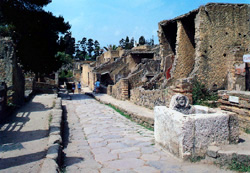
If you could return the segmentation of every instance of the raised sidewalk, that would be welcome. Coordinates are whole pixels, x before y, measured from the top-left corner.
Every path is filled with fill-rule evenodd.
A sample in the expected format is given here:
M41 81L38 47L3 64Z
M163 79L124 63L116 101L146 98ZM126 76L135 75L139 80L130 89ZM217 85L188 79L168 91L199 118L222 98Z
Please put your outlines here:
M154 127L154 111L150 109L140 106L136 105L129 101L124 101L116 99L113 97L106 94L101 94L103 93L97 94L93 93L89 88L83 88L83 92L86 94L91 96L102 103L111 105L122 111L131 117L132 120L147 127L152 128Z

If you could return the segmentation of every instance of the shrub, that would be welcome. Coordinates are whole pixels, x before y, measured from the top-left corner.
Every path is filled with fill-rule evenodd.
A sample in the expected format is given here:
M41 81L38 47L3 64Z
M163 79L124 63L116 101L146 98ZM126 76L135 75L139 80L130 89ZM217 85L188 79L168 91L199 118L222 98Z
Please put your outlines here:
M217 104L214 102L210 103L209 101L216 101L218 100L218 96L216 92L213 92L206 89L204 84L202 84L196 80L195 82L194 80L193 86L192 97L194 106L195 105L201 105L211 107L217 107Z

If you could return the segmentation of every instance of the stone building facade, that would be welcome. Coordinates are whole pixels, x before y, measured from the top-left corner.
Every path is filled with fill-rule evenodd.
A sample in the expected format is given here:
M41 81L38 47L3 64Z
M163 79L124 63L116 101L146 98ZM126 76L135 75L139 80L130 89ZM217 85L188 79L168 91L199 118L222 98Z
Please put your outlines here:
M249 53L250 45L250 18L250 6L246 4L223 4L211 3L171 20L163 21L159 23L159 29L158 33L160 45L160 54L162 58L162 62L161 67L165 74L168 84L171 85L177 78L194 77L201 81L209 89L216 87L218 89L222 88L234 90L234 89L245 90L245 71L241 74L235 74L235 72L240 67L244 69L243 55Z

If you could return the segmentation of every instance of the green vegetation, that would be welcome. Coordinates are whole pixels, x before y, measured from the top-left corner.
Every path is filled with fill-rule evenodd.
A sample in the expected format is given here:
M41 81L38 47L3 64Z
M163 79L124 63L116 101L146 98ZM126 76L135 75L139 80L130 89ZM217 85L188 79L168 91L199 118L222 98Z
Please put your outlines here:
M12 25L0 25L0 35L4 37L10 37L12 33L14 30L14 26Z
M52 114L50 112L49 117L48 125L49 124L50 125L52 121Z
M62 70L64 71L60 72L59 77L60 78L69 78L73 77L73 72L71 71Z
M247 162L242 162L238 161L236 158L232 160L232 163L227 167L231 170L232 170L240 172L250 172L250 163L249 165L250 161L250 157Z
M123 112L123 111L110 104L107 105L112 108L117 112L121 114L123 116L132 121L133 121L131 117L127 114ZM154 131L154 128L145 126L144 124L139 124L138 122L138 124L151 131Z
M248 134L250 134L250 129L249 128L245 128L247 129L244 129L244 132Z
M201 157L203 156L195 156L197 157L193 157L189 159L190 161L191 162L195 162L193 163L198 162L202 160L205 159L205 156Z
M56 57L57 58L61 60L59 61L61 61L63 65L70 64L72 63L72 56L68 54L67 54L64 52L57 52Z
M59 36L57 35L66 33L70 28L69 23L65 22L62 16L57 17L50 13L42 9L52 1L50 0L0 0L0 24L3 35L10 35L12 38L18 59L22 65L24 71L31 71L37 74L49 74L57 70L62 66L62 62L54 55L59 51L60 47L58 40Z
M76 43L76 52L75 59L84 60L96 60L96 56L97 57L103 53L103 49L100 48L100 45L98 41L96 39L94 42L94 40L90 38L88 39L85 37L83 37L81 41L78 41L77 45Z
M193 85L193 92L192 90L193 98L193 104L196 105L201 105L211 107L217 107L217 104L214 102L218 100L218 96L217 93L211 92L213 91L208 91L205 87L205 85L200 83L201 82L195 81Z

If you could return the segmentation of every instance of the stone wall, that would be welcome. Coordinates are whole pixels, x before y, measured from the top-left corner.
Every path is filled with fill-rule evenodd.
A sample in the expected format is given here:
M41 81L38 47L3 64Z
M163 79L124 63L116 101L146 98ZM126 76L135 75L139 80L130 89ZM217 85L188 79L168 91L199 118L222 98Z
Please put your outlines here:
M115 84L117 85L113 85L111 91L112 89L112 96L120 100L127 100L129 97L129 84L127 79L121 79L120 81Z
M219 92L219 100L218 100L221 104L220 108L224 110L232 112L237 114L239 121L239 125L242 131L243 130L250 129L250 92L242 91L230 91L222 90L220 91Z
M230 73L233 69L237 69L240 65L244 70L242 56L250 52L250 22L249 18L250 14L249 5L245 4L227 4L211 3L171 20L163 21L159 23L159 31L160 55L162 60L161 64L161 68L165 74L165 77L169 86L173 85L176 79L186 77L195 77L209 89L216 87L218 88L235 89L237 84L239 90L244 90L245 87L244 78L239 76L235 76ZM239 48L241 51L234 51ZM239 81L243 79L243 83Z
M92 68L90 64L83 64L82 66L81 81L82 86L87 86L92 90L94 90L94 84L97 79L97 77L95 73L93 71L93 66Z
M250 23L249 18L250 14L249 5L237 4L209 4L200 8L199 13L196 19L196 62L194 67L194 71L197 75L198 79L204 83L208 88L212 88L214 84L219 88L227 88L227 75L228 63L231 57L230 52L234 47L241 46L244 50L243 54L248 52L250 40ZM243 62L241 56L241 64Z
M13 63L14 49L12 41L11 42L10 38L6 38L0 37L0 81L5 81L5 82L7 85L9 87L13 85Z
M10 87L11 89L12 90L8 91L9 95L12 95L12 102L17 105L22 105L24 101L24 85L25 85L23 72L19 63L18 63L14 52L15 52L13 43L11 39L7 37L0 37L0 81L5 82L8 88Z
M156 106L165 106L169 107L169 106L172 96L179 93L185 95L189 98L191 104L192 102L192 88L191 79L180 79L176 81L175 86L172 86L165 89L148 90L144 90L146 89L140 87L136 88L130 90L130 101L140 106L143 106L152 109Z
M177 22L177 28L178 28L177 32L176 51L176 56L171 70L172 72L172 78L178 79L180 78L184 78L188 77L191 72L192 72L195 61L195 57L194 38L194 20L192 15L187 18L184 19ZM193 21L193 26L192 24Z

